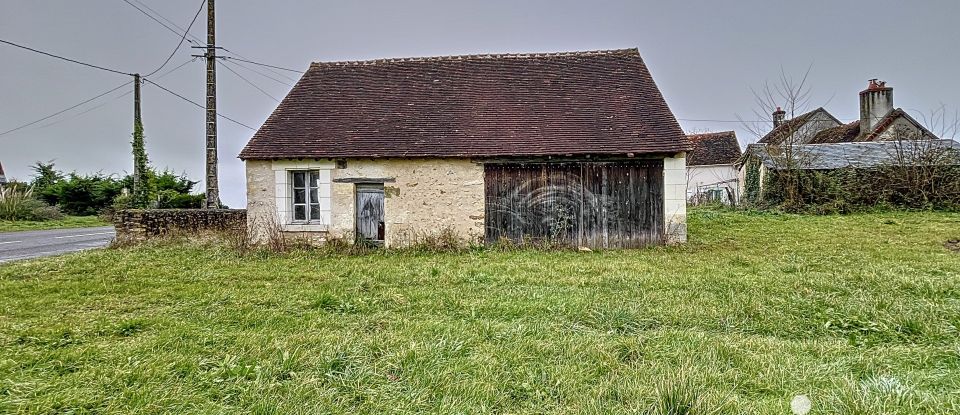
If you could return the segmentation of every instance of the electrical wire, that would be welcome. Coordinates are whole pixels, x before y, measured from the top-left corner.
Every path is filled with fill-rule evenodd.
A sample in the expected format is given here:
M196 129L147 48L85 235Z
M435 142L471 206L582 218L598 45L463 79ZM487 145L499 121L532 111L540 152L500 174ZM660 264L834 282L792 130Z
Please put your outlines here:
M61 56L29 47L5 40L0 39L0 43L6 44L30 51L41 54L58 59L92 68L114 73L129 76L133 76L133 74L92 64Z
M303 74L305 72L298 70L292 69L271 65L253 61L246 59L242 59L235 57L225 57L228 59L235 60L265 67L270 68L282 70ZM229 50L224 49L225 51L230 52ZM290 79L294 81L296 80Z
M156 22L165 28L178 36L183 35L183 32L175 30L152 15L139 7L128 0L123 0L123 1L143 14L152 20ZM194 41L190 40L189 43L194 43Z
M62 123L63 122L78 118L83 115L109 105L118 100L133 94L133 90L129 90L124 93L115 97L108 101L92 107L78 113L68 118L58 120L36 127L36 129L40 129L45 128ZM175 72L190 63L195 62L198 58L193 58L157 76L156 79L160 79Z
M152 84L160 89L169 93L187 102L192 104L197 107L206 110L205 106L202 105L196 102L162 86L154 81L144 78L143 80L148 83ZM256 130L256 129L238 121L229 117L224 115L217 112L216 115L243 127L247 128L251 130Z
M168 30L180 36L185 34L194 40L186 40L191 43L197 43L202 44L203 40L192 34L158 12L139 0L132 0L144 8L141 8L135 5L129 0L122 0L136 9ZM297 81L273 70L277 69L294 72L301 74L305 72L292 69L256 62L245 56L224 47L222 50L235 55L240 58L231 58L233 59L246 61L250 63L270 68L270 71L277 75L288 79L293 82ZM160 21L160 19L170 24L168 25ZM149 13L145 10L149 10L152 14ZM174 26L176 29L169 27Z
M0 132L0 137L8 134L36 124L86 104L111 93L132 83L133 81L131 80L100 94L69 107L63 110L58 111L52 114L31 122L22 125L2 132Z
M187 30L184 29L171 20L165 17L161 14L144 3L138 0L132 0L136 3L148 10L161 19L165 21L177 29L181 32L185 32L188 36L194 40L199 43L204 43L203 40L194 35ZM190 43L196 43L191 40L186 40Z
M190 24L186 30L181 37L180 40L175 48L163 63L157 69L144 76L151 76L155 74L165 67L181 47L187 35L192 27L195 23L200 14L203 10L206 0L202 0L200 7L194 17Z
M278 103L281 101L275 97L255 84L251 81L241 75L231 68L230 66L226 65L227 61L224 61L223 67L238 77L252 87L256 89L263 94Z
M233 60L224 60L224 62L229 62L232 64L265 78L286 86L291 87L293 86L293 84L273 77L255 68L243 63Z

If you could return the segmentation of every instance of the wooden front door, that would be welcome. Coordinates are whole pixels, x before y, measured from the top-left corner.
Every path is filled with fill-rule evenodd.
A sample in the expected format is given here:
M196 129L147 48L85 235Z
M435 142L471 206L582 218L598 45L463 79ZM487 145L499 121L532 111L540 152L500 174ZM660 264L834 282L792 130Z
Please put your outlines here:
M384 190L382 184L356 184L356 234L358 241L362 241L382 243L385 237L384 214Z
M522 164L489 164L485 166L485 236L488 243L506 239L517 243L532 242L546 242L595 248L617 248L636 247L660 243L664 235L663 188L663 164L661 160L642 160L644 161Z

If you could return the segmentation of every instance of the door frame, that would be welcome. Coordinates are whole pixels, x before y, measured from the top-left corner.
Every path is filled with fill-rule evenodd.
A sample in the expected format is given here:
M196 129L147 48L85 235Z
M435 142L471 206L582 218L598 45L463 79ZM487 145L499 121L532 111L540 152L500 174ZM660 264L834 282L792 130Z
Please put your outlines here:
M378 245L382 245L385 241L385 204L384 183L356 183L354 187L354 202L355 206L354 219L355 242L360 243L365 243ZM379 239L369 239L362 236L360 230L360 195L363 193L370 193L379 194L381 202L384 204L381 209L381 217L379 222L378 233Z

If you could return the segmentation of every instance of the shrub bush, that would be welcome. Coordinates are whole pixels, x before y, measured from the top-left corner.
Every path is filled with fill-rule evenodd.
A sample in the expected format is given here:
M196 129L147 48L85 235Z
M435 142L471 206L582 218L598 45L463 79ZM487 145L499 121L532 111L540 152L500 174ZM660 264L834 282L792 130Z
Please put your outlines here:
M767 170L763 180L761 202L753 205L779 208L789 212L826 213L844 213L885 208L955 210L960 208L960 153L956 149L925 145L923 141L915 141L910 145L897 145L890 152L888 162L877 166L861 168L851 167L828 170L787 169ZM749 183L750 175L748 170L747 195L750 193Z
M179 175L167 170L160 172L153 169L147 169L148 202L146 206L135 206L131 197L122 194L124 189L132 190L133 178L130 174L122 178L103 174L81 175L74 173L65 175L57 171L52 163L37 162L33 167L34 173L32 184L36 197L51 205L59 206L64 212L75 215L101 215L109 218L115 211L134 207L168 209L199 208L203 206L204 194L192 195L190 193L197 182L190 180L184 175Z
M41 221L61 219L63 215L57 207L50 206L33 197L33 192L32 188L25 188L21 186L6 186L0 190L0 219L5 220L18 220Z

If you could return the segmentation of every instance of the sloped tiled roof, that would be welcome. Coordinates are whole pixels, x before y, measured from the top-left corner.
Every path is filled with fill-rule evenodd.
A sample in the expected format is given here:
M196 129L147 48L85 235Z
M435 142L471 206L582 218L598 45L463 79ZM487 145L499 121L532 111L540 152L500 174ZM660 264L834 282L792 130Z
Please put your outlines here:
M530 155L674 153L691 149L689 144L636 49L606 51L533 54L478 55L424 58L390 59L356 62L314 63L239 154L242 159L324 158L335 157L468 157Z
M936 140L852 142L821 144L794 145L791 149L791 158L797 168L808 170L828 170L848 167L863 168L896 162L898 155L908 155L936 149L952 149L956 151L957 163L960 163L960 142L948 139L938 139ZM778 169L778 164L774 155L781 146L749 145L745 157L758 157L768 169Z
M693 148L687 156L687 164L692 166L699 165L733 164L741 157L741 150L734 131L721 132L686 135Z
M822 130L815 135L808 144L822 144L829 143L852 142L857 140L857 138L860 134L860 121L858 120L847 124Z
M758 141L758 143L767 144L775 144L779 143L785 139L791 134L799 130L815 113L824 109L821 107L784 121L778 126L773 129Z
M915 126L928 138L936 138L936 135L931 132L925 127L908 114L902 108L896 108L885 115L877 124L871 132L861 132L861 136L857 139L864 141L871 141L875 139L893 125L897 118L904 118Z

